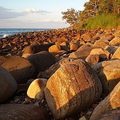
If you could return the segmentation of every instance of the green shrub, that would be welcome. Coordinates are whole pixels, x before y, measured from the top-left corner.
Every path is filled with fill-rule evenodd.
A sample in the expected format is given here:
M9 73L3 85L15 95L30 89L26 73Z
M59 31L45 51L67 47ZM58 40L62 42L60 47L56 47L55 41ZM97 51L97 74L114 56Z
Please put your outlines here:
M94 17L90 18L87 20L86 21L83 27L83 28L88 29L103 28L110 28L120 26L120 16L111 14L101 14L103 15L98 15Z

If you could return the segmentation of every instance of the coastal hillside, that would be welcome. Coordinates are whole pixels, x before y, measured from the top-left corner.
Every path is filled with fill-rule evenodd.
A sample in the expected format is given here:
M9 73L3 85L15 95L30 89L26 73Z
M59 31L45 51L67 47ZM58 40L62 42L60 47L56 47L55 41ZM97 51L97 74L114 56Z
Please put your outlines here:
M67 28L51 29L36 29L23 32L15 32L14 34L8 35L3 38L0 38L0 120L120 120L120 31L119 0L91 0L85 4L85 9L82 11L77 11L74 9L68 9L68 11L63 13L63 18L71 25ZM40 11L45 18L44 14L49 12L32 9L29 11L29 15L25 12L23 18L27 14L27 18L32 12L32 15L38 14ZM19 13L21 18L23 14ZM11 21L13 20L10 18L14 16L9 16ZM31 5L27 1L27 5ZM33 4L35 3L35 0L33 0Z
M69 24L75 28L79 29L83 28L81 29L87 29L104 28L109 28L116 27L120 26L120 0L108 0L110 1L106 0L89 0L89 2L86 2L84 6L85 7L83 11L78 11L72 8L67 10L68 11L62 12L63 16L63 20L64 18Z

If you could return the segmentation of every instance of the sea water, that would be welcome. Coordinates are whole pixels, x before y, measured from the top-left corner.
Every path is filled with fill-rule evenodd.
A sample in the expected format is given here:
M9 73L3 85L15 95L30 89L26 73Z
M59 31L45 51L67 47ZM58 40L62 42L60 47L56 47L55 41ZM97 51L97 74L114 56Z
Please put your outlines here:
M17 33L28 32L39 31L46 30L48 29L40 28L0 28L0 38L3 38L7 36L17 34Z

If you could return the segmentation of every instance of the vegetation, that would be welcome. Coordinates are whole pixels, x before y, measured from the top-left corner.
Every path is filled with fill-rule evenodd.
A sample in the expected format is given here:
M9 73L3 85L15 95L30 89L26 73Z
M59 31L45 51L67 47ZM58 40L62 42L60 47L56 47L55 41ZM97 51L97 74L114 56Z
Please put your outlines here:
M68 23L71 25L73 25L77 23L79 19L80 13L81 12L74 10L76 9L71 8L71 9L66 10L68 11L62 12L63 16L63 20L64 18L67 22Z
M84 6L86 8L82 11L77 11L74 9L68 9L67 11L63 12L62 11L63 16L63 20L64 18L72 27L79 28L88 28L86 29L90 28L91 29L100 27L104 28L103 27L107 28L105 27L116 27L120 25L120 0L91 0L88 2L86 2Z
M120 17L116 15L110 14L106 15L108 14L101 14L103 15L98 15L92 18L89 18L85 23L83 28L89 29L100 28L108 28L120 26Z

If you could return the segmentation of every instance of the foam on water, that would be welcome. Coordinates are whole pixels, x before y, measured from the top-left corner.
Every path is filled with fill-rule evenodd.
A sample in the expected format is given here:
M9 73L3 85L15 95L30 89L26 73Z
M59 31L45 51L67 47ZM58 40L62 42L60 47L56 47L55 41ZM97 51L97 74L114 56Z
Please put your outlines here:
M4 34L2 37L4 38L10 35L7 34Z

